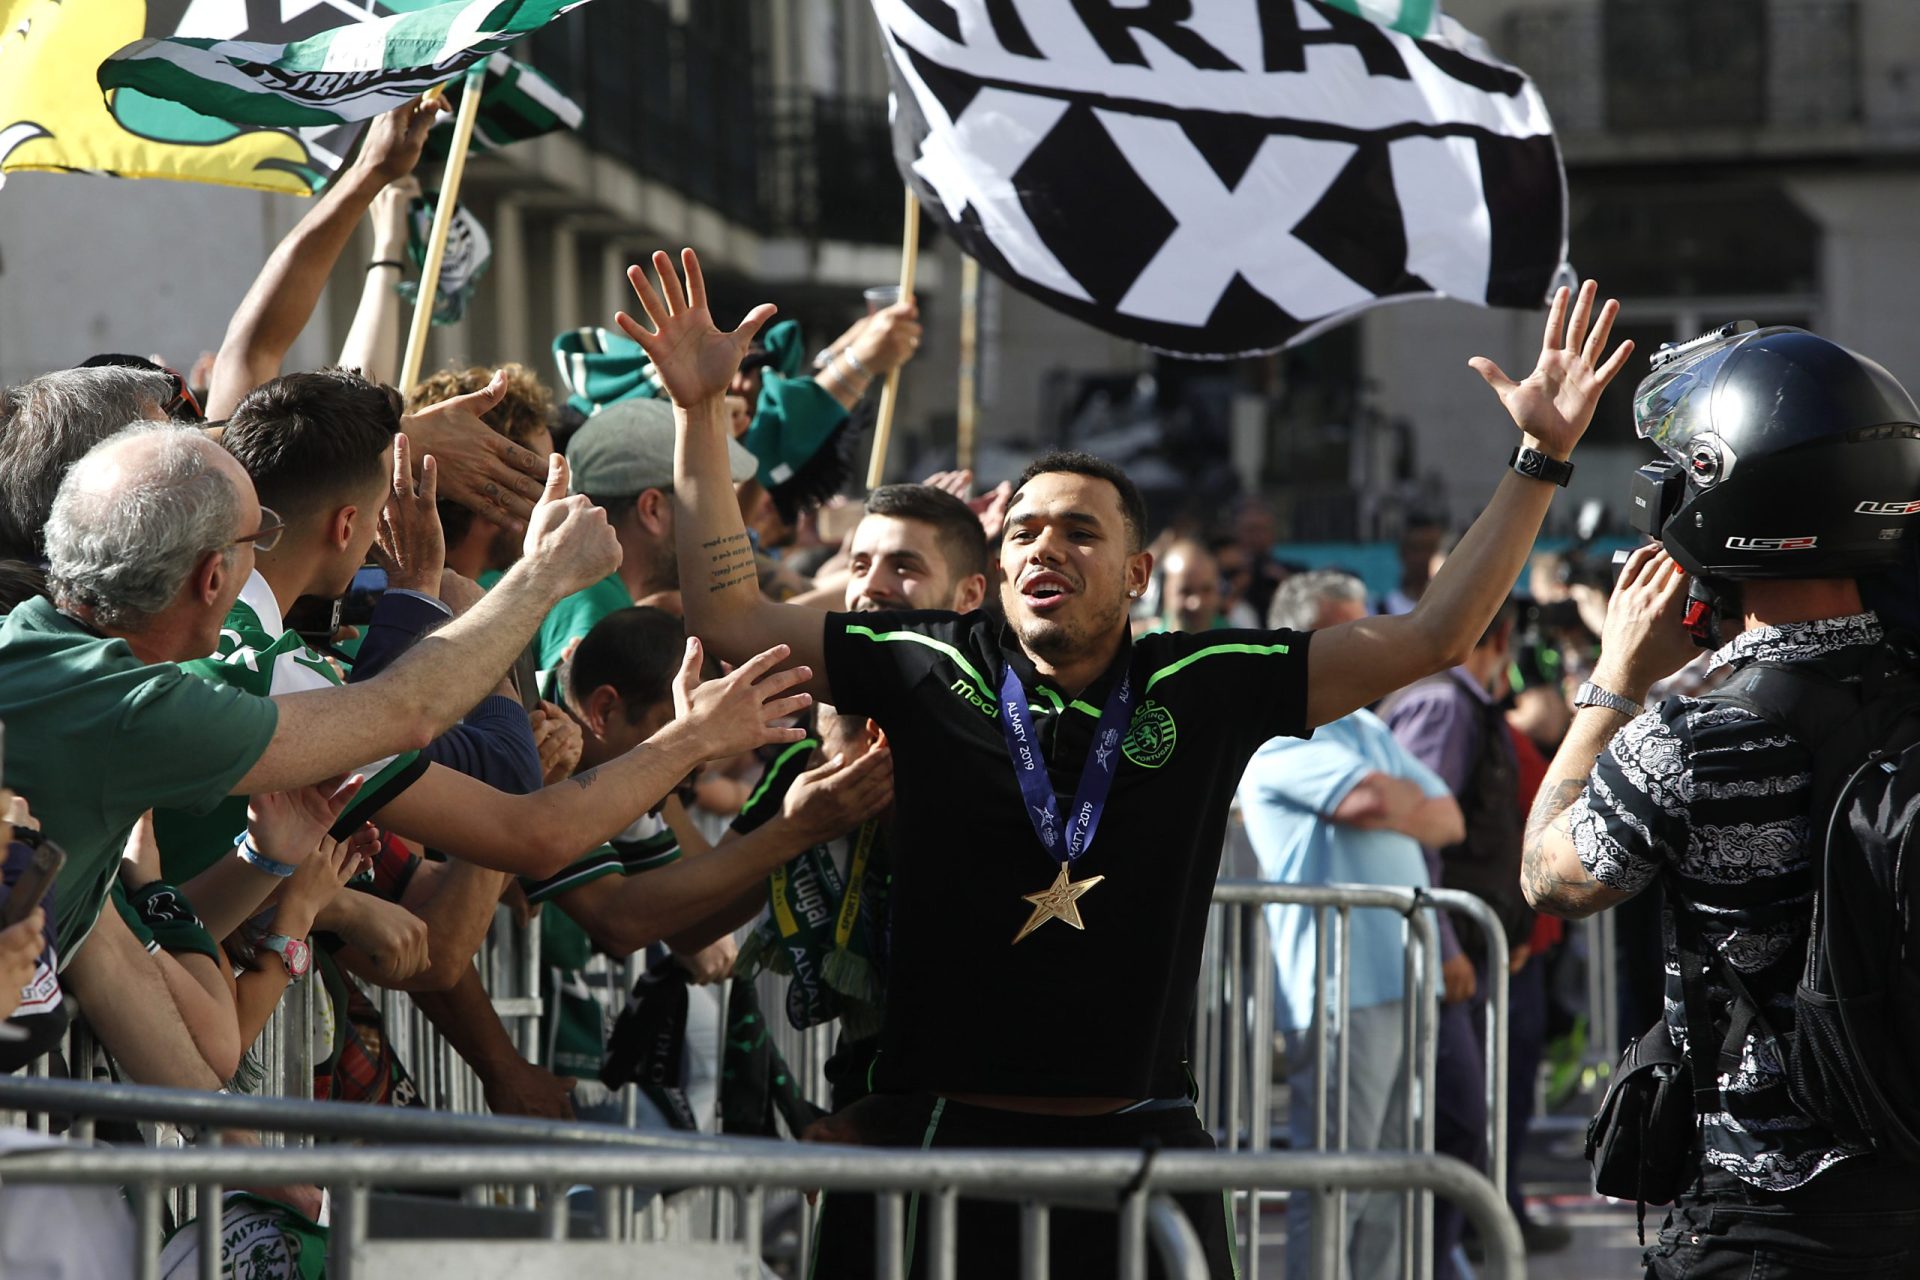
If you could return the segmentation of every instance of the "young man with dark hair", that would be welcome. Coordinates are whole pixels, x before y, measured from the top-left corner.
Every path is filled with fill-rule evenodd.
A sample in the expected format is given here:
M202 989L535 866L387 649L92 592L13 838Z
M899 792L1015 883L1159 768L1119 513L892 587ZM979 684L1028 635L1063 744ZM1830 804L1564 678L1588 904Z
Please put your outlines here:
M1366 618L1316 633L1223 631L1130 637L1129 610L1152 570L1128 484L1073 460L1036 466L1012 501L1001 553L1003 617L928 612L826 615L764 601L753 583L751 551L725 478L725 388L767 305L729 334L714 327L696 257L686 251L684 287L665 253L654 255L665 299L637 266L628 273L653 330L622 314L621 327L648 351L677 408L676 517L688 624L723 656L743 656L776 637L811 667L810 687L844 711L874 717L894 745L897 801L887 1009L873 1095L841 1116L843 1134L881 1146L1211 1147L1190 1100L1185 1044L1228 805L1246 761L1263 741L1330 721L1457 660L1472 647L1523 565L1569 454L1630 346L1600 361L1616 308L1610 302L1594 320L1594 286L1556 296L1536 370L1516 384L1488 360L1474 362L1526 435L1484 513L1408 618ZM1118 1268L1113 1214L1056 1214L1052 1224L1055 1268L1111 1275ZM1010 1206L963 1205L968 1274L1004 1274L1018 1257L1018 1216ZM1233 1273L1228 1226L1219 1197L1182 1197L1217 1276Z
M982 604L991 567L979 517L954 495L927 485L901 484L881 487L868 496L865 515L855 530L849 549L849 577L844 606L851 610L878 608L946 608L968 613Z

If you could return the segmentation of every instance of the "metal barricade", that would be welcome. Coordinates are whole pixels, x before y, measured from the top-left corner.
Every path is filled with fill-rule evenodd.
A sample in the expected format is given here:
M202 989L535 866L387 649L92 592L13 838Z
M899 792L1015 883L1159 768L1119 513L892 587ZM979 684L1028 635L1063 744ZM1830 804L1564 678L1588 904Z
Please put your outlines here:
M524 1185L538 1189L545 1243L492 1239L434 1243L442 1262L456 1249L474 1277L512 1274L530 1280L572 1274L590 1259L610 1264L633 1253L644 1222L628 1214L602 1212L592 1239L577 1239L562 1189L582 1184L604 1190L633 1185L699 1185L737 1208L738 1229L716 1239L706 1257L760 1258L764 1209L771 1189L875 1192L879 1206L879 1275L900 1276L904 1201L920 1195L933 1277L952 1277L965 1247L956 1228L959 1197L1012 1201L1022 1206L1023 1277L1045 1277L1048 1215L1054 1207L1117 1209L1122 1280L1145 1277L1150 1247L1173 1277L1206 1276L1197 1236L1169 1197L1235 1188L1356 1191L1417 1189L1459 1202L1487 1242L1489 1277L1525 1275L1518 1226L1491 1182L1458 1161L1428 1154L1161 1151L1157 1152L877 1151L748 1140L638 1134L616 1126L568 1125L495 1117L440 1117L340 1104L221 1097L190 1092L11 1078L0 1081L0 1106L232 1128L267 1125L319 1135L371 1137L387 1143L423 1136L443 1145L248 1149L108 1150L75 1145L18 1153L0 1163L7 1184L102 1184L128 1187L136 1209L134 1276L157 1277L161 1198L183 1185L199 1191L203 1275L216 1265L223 1214L218 1188L242 1185L319 1184L332 1192L335 1217L328 1273L338 1280L390 1272L420 1246L370 1239L367 1227L370 1188Z
M1200 1086L1202 1118L1228 1149L1268 1150L1273 1132L1274 966L1268 935L1267 909L1285 904L1314 910L1316 918L1315 1018L1309 1030L1317 1085L1313 1126L1315 1151L1345 1151L1349 1126L1351 915L1357 909L1392 909L1407 921L1402 993L1429 992L1429 998L1403 1000L1408 1057L1405 1140L1407 1152L1433 1151L1437 1031L1438 936L1424 912L1443 907L1470 917L1487 941L1487 1093L1491 1183L1504 1195L1506 1171L1508 947L1500 922L1483 900L1458 891L1393 886L1288 885L1248 880L1224 880L1217 883L1196 1008L1194 1067ZM1313 1189L1317 1275L1336 1276L1345 1264L1347 1208L1343 1191ZM1402 1211L1401 1271L1408 1277L1431 1275L1432 1257L1419 1245L1431 1236L1432 1198L1409 1194ZM1262 1258L1262 1196L1244 1192L1235 1198L1246 1280L1258 1280Z

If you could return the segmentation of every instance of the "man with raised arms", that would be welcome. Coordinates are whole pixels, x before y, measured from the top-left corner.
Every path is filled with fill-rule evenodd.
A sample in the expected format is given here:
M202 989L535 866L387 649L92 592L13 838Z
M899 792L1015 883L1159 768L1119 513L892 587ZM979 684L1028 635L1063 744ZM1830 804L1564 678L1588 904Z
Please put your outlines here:
M664 252L653 256L662 291L637 266L628 273L652 330L622 314L620 326L648 351L677 407L676 514L687 623L717 654L737 661L779 643L812 671L807 688L845 713L870 715L886 731L896 759L891 975L874 1094L835 1119L834 1136L884 1146L1208 1147L1183 1054L1228 804L1252 751L1274 735L1299 735L1462 660L1522 570L1566 461L1631 344L1601 360L1617 304L1594 310L1595 287L1555 295L1536 370L1517 383L1484 357L1472 361L1524 432L1513 465L1413 613L1366 618L1318 632L1228 630L1129 637L1128 608L1151 574L1139 492L1118 468L1081 454L1053 454L1027 468L1009 510L1001 556L1003 614L922 612L825 614L763 600L727 473L725 387L750 338L774 309L760 305L730 334L713 325L696 256L684 251L685 285ZM1114 1216L1060 1211L1052 1217L1051 1250L1060 1274L1116 1273ZM1005 1274L1018 1256L1018 1217L1011 1205L963 1204L959 1226L967 1274ZM1232 1246L1221 1202L1182 1197L1217 1276L1233 1275Z

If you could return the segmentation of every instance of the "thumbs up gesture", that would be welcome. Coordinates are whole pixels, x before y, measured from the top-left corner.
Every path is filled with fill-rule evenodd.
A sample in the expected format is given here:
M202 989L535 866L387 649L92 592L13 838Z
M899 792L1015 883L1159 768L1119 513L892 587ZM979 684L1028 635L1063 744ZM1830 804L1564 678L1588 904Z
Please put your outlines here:
M550 454L547 482L529 521L523 545L524 556L559 598L598 582L617 569L622 558L619 543L603 509L596 506L584 495L567 496L569 470L563 456Z

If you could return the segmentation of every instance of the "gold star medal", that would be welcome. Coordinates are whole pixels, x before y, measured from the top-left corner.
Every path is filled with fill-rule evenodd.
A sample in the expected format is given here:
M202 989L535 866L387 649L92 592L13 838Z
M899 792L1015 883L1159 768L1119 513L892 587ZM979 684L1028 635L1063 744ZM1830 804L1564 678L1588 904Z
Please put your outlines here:
M1016 944L1049 920L1058 919L1078 930L1084 930L1076 900L1105 879L1099 874L1078 882L1070 882L1068 865L1061 863L1055 880L1047 889L1021 897L1033 906L1031 915L1012 940Z

